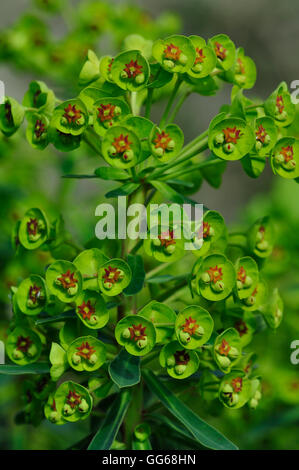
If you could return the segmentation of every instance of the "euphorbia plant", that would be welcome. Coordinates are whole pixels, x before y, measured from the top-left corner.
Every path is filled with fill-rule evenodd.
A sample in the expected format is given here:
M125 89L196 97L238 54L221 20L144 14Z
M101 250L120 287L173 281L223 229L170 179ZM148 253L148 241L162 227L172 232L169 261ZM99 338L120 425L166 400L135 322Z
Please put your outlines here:
M261 399L260 378L253 363L256 358L249 348L253 335L263 331L263 327L277 328L282 320L283 306L278 291L269 289L263 276L266 259L271 255L274 242L274 230L269 216L259 219L245 232L230 233L220 213L207 208L201 220L190 223L192 250L185 251L185 239L178 237L178 223L174 218L166 228L157 213L155 217L156 235L134 241L118 240L116 253L112 256L93 239L84 247L76 247L59 219L51 221L42 210L33 208L28 211L14 229L13 240L19 255L25 250L41 249L49 252L54 260L46 267L44 278L33 274L12 289L13 318L8 332L7 353L14 365L3 366L1 370L47 374L47 392L34 406L44 407L46 418L58 425L99 415L98 431L87 436L88 449L128 448L149 449L158 442L156 431L162 422L172 436L173 430L192 441L193 448L233 449L237 447L192 411L194 404L181 402L177 394L192 387L203 400L217 400L230 409L246 406L255 409ZM76 178L94 178L118 182L118 187L106 194L107 198L125 196L143 203L151 214L150 202L153 198L178 203L195 203L189 196L198 189L203 179L218 187L226 162L240 160L249 177L258 177L269 158L275 175L297 179L298 140L287 133L295 113L285 82L264 102L254 102L243 95L243 90L253 86L256 73L254 62L225 35L219 34L207 42L198 36L169 36L150 45L138 37L130 40L131 47L113 57L105 56L99 58L90 50L83 68L87 87L81 88L78 96L66 101L59 99L41 82L33 82L21 105L8 96L0 107L0 127L7 137L17 131L25 117L28 122L27 139L30 144L41 149L50 143L62 151L72 151L85 141L106 164L96 169L93 175L67 175ZM207 129L184 146L184 133L173 121L184 100L193 92L207 95L215 93L223 81L233 84L231 104L223 107ZM160 121L156 123L150 120L152 104L166 96L168 100ZM69 244L75 249L75 256L70 256L63 248ZM161 401L165 408L157 415L154 411L160 407ZM70 370L74 379L68 380ZM176 425L179 420L185 428Z

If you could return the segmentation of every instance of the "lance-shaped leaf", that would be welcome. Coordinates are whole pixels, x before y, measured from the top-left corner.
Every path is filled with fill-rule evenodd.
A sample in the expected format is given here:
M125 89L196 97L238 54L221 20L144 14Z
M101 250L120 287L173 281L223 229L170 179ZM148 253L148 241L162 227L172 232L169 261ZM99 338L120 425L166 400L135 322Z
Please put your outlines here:
M109 372L110 376L113 381L119 388L128 387L135 385L140 382L140 358L132 355L128 353L125 349L122 349L115 359L110 363L109 368Z
M111 447L117 435L119 429L122 423L126 413L131 400L131 392L128 388L119 393L109 409L98 431L88 446L88 450L109 450Z
M7 375L13 375L42 374L48 374L50 371L50 367L48 362L41 362L39 363L23 365L9 365L11 364L0 365L0 374Z
M214 428L200 418L189 408L182 402L163 384L156 377L151 371L143 371L143 376L146 383L149 388L159 399L168 410L172 414L188 429L198 442L208 448L218 450L237 450L236 446L224 436Z
M145 273L143 260L142 256L138 255L133 255L129 254L127 260L132 272L132 278L130 284L124 290L124 294L128 296L135 295L143 289L145 278Z
M57 343L53 342L51 346L50 355L49 354L49 359L52 365L51 370L50 368L50 373L52 380L57 381L63 374L67 369L68 368L67 355L65 350Z

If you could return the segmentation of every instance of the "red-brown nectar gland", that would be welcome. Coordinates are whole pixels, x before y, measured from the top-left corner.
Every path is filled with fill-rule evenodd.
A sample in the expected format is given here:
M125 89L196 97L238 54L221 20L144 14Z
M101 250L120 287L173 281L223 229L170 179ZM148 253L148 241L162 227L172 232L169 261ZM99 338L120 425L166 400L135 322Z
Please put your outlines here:
M218 42L215 42L214 47L215 52L218 59L219 58L221 60L225 60L227 55L227 50L223 45Z
M89 344L88 342L83 342L80 346L76 348L76 354L81 357L87 360L90 360L91 356L96 352L96 349L90 345Z
M237 274L237 280L241 282L243 284L245 283L246 279L246 271L242 265L239 269L238 273Z
M134 324L130 327L128 328L130 333L130 340L136 342L140 340L143 341L146 339L147 335L145 334L146 328L147 327L143 327L141 323L137 325Z
M94 316L95 312L95 307L92 305L90 300L89 299L86 303L84 300L82 304L78 306L78 312L82 317L84 319L90 320L93 314Z
M236 377L231 381L231 385L235 393L238 393L242 391L243 381L241 377Z
M80 395L74 391L72 391L70 390L66 398L66 402L71 408L72 409L76 408L81 402L82 399Z
M200 73L202 70L202 65L206 57L203 53L203 49L201 49L197 47L195 50L196 52L196 56L192 69L192 71L196 73Z
M98 109L97 107L98 113L98 117L102 123L103 122L110 121L109 124L111 127L113 123L114 122L110 122L115 118L115 110L116 106L111 104L106 104L108 105L103 104L102 103Z
M277 165L282 165L282 167L286 170L293 171L296 167L296 162L294 158L294 153L293 146L289 145L290 146L283 147L281 148L280 153L275 156L274 159Z
M34 134L37 139L40 139L41 137L44 133L46 129L45 125L44 124L41 120L37 120L35 124L34 130Z
M37 303L40 298L41 291L41 287L38 287L38 286L34 284L33 286L30 286L28 297L30 300L34 305L37 304Z
M78 279L74 278L75 274L74 271L72 274L70 270L67 270L66 273L62 273L61 276L56 279L56 283L62 287L67 290L77 288Z
M36 236L38 233L38 220L35 218L30 218L30 219L27 223L27 231L28 235L31 235Z
M154 138L155 149L161 149L164 151L168 149L168 146L172 139L171 138L169 134L164 131L163 131L160 133L157 132L155 139Z
M122 271L117 268L111 267L113 266L108 266L108 268L104 268L105 273L104 273L102 277L104 285L107 288L111 288L113 285L121 280L122 280Z
M283 113L284 109L285 108L283 99L282 95L278 95L276 99L276 105L277 111L281 114Z
M173 230L169 230L164 232L163 232L159 235L157 240L153 240L153 244L156 246L160 247L161 246L168 254L172 254L175 250L176 241L175 240L174 235L174 231Z
M66 108L64 108L65 113L64 111L63 117L68 125L77 124L75 125L81 124L80 119L81 121L82 115L81 110L77 109L76 104L73 105L72 106L70 102Z
M211 225L207 222L203 222L202 234L203 238L203 239L207 239L208 238L212 235L211 230Z
M196 319L195 319L190 316L190 317L185 319L185 323L182 326L182 328L183 332L187 333L191 336L195 334L199 326L196 322Z
M182 351L177 351L174 353L175 361L176 365L186 365L188 364L190 360L190 356L189 355L185 350L180 350Z
M171 44L167 45L163 52L165 60L166 59L168 59L174 61L179 61L182 53L181 49L177 46L173 45L175 44L169 43Z
M259 124L258 129L255 133L256 133L256 140L260 142L261 144L265 144L266 143L268 134L265 129L261 124L260 126Z
M221 268L216 265L215 267L210 267L207 271L208 274L210 278L210 282L213 282L214 284L217 282L222 280L223 278L222 268Z
M111 157L116 156L121 156L125 161L129 161L133 158L134 154L131 148L132 142L129 141L129 137L128 135L124 136L123 134L120 134L120 136L115 138L109 150L107 151L109 152Z
M27 353L33 342L28 335L28 338L21 335L17 337L16 348L17 350L22 352L23 353Z
M227 342L224 338L218 348L218 350L219 354L224 356L228 356L229 353L231 349L231 347L228 342Z
M246 334L247 334L248 330L248 328L245 322L241 319L237 321L236 321L234 325L234 327L238 332L240 337L241 337Z
M241 131L239 128L238 130L236 126L232 128L228 127L227 128L222 130L224 137L225 143L229 144L230 143L237 144L237 143L241 136Z
M123 78L127 78L131 79L135 78L142 73L143 66L139 65L137 60L133 61L132 59L128 64L125 64L125 67L123 71L124 72L123 77ZM126 73L126 77L125 75Z

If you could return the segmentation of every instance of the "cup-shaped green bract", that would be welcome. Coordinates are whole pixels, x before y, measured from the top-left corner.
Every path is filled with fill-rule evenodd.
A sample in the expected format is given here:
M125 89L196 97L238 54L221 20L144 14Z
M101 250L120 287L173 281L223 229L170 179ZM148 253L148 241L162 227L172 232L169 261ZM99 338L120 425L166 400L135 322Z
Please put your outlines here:
M33 250L36 249L46 242L49 236L49 223L45 214L43 211L37 208L33 208L28 210L22 219L20 224L18 236L20 242L22 246L29 250Z
M155 227L153 225L150 232L148 232L147 237L144 241L144 248L146 253L150 256L152 256L157 260L161 262L172 262L177 260L183 257L185 252L185 248L184 247L185 241L183 237L183 230L179 227L169 227L171 228L160 226Z
M68 368L67 355L65 349L57 343L53 342L52 342L50 351L49 358L51 364L50 375L53 382L57 381L64 373L67 369Z
M168 72L163 68L161 66L159 63L152 63L154 64L150 64L150 74L149 81L147 87L148 88L160 88L164 86L170 82L173 78L173 74Z
M227 35L223 34L219 34L209 39L208 44L212 47L215 52L217 59L217 67L218 67L224 70L228 70L235 65L236 57L236 51L235 46L231 39Z
M123 46L124 50L136 50L140 51L143 55L145 58L150 59L152 55L152 41L148 39L146 39L142 36L138 34L129 34L124 40Z
M100 59L99 66L100 74L105 80L109 82L113 82L113 78L111 72L112 65L114 61L114 58L110 56L106 55L108 56L102 56Z
M268 155L275 145L277 140L277 128L273 119L269 116L265 116L256 119L255 124L255 132L256 138L255 151L258 155L263 156Z
M194 239L193 241L195 249L193 252L195 256L200 257L204 256L208 251L216 246L218 241L226 235L226 228L224 220L222 216L219 212L210 210L204 213L203 221L196 224L194 232Z
M11 360L15 363L19 365L25 365L30 364L36 362L39 358L41 354L42 350L42 345L41 340L38 334L34 331L28 328L20 326L17 326L8 336L6 344L6 350L7 354Z
M174 326L176 319L176 315L173 309L170 307L154 300L150 302L137 313L155 324L156 332L156 342L165 342L171 339L174 333Z
M241 163L243 167L244 170L249 177L254 178L258 178L264 170L266 165L266 156L261 156L253 152L246 155L241 159Z
M102 136L106 133L107 129L117 124L124 119L126 115L130 113L130 110L128 105L124 100L116 98L102 98L94 103L93 110L93 126L96 133Z
M254 62L250 57L246 56L243 48L240 48L237 50L236 61L233 67L225 73L225 79L237 85L242 88L249 89L253 87L256 81L257 72L256 70L256 66Z
M169 161L179 153L183 145L184 141L184 135L181 129L175 124L169 124L162 130L157 126L153 128L149 138L150 140L150 146L152 155L157 158L160 162L164 163Z
M194 351L185 349L178 341L171 341L163 347L160 353L159 359L162 367L166 367L168 374L172 377L178 379L184 379L190 376L195 373L198 369L199 365L199 359L197 353Z
M103 328L107 323L109 319L109 313L104 300L102 296L97 292L88 290L84 290L76 299L76 312L81 321L89 328L96 329Z
M211 336L214 326L214 322L208 311L199 306L191 305L182 310L177 316L175 324L175 329L178 341L186 349L196 349L206 343Z
M215 361L221 370L226 373L230 372L231 368L235 365L240 358L242 353L242 347L240 338L239 334L237 330L233 328L228 328L216 338L214 345L213 352Z
M51 393L49 396L47 401L44 407L44 412L46 419L47 419L52 423L57 425L61 425L66 424L66 422L63 418L63 417L61 413L61 408L58 412L55 399L55 394Z
M299 177L299 140L292 137L284 137L278 141L272 151L271 160L271 164L274 174L278 174L278 175L288 179L293 179Z
M48 135L48 131L49 121L47 117L43 115L35 113L30 113L27 118L28 120L28 125L26 131L26 136L27 140L33 148L43 150L47 146L49 142Z
M244 256L246 257L239 258L236 263L235 270L236 268L237 278L236 289L237 295L239 299L243 299L249 296L251 292L255 289L259 279L259 272L257 264L254 259L248 256Z
M79 86L86 86L100 77L100 70L99 65L100 63L98 58L95 53L91 50L88 50L86 62L84 64L80 72L79 77Z
M83 251L74 259L73 263L81 273L83 282L83 289L94 290L98 290L98 273L101 266L109 259L100 249L96 248L91 248Z
M152 350L156 342L156 331L153 323L144 317L138 314L139 315L128 315L118 322L115 329L115 336L117 341L120 345L124 346L128 353L135 356L144 356Z
M79 337L84 336L92 336L97 337L97 331L91 329L87 327L82 323L75 318L72 318L66 321L65 321L64 325L60 328L59 333L59 340L62 347L66 350L68 349L69 345Z
M106 348L104 343L92 336L85 336L75 339L69 346L67 353L67 358L69 363L72 368L80 372L85 371L91 372L98 369L105 363L106 359Z
M208 300L215 301L223 300L231 293L236 281L236 275L234 267L231 262L227 259L225 255L217 253L206 256L198 267L198 271L196 275L196 281L197 293Z
M267 293L267 287L264 281L260 279L256 286L250 293L248 297L244 298L240 301L241 305L244 310L252 311L259 310L261 306L262 307L265 302Z
M222 317L223 327L225 328L232 327L236 329L239 334L241 342L242 347L244 347L252 341L253 335L256 329L256 319L254 315L249 311L244 311L240 305L231 301L231 298L227 298L225 305L225 311Z
M278 328L283 318L284 305L281 297L277 288L275 288L267 297L267 301L260 309L266 321L270 328L274 329Z
M29 86L29 90L25 93L23 101L23 105L30 108L36 108L38 113L49 114L53 112L55 104L55 96L52 90L50 90L44 82L40 81L32 81Z
M145 57L137 50L129 50L131 51L126 51L119 54L115 57L111 67L111 73L113 81L122 89L132 92L136 92L146 87L149 77L150 72L149 65Z
M238 160L245 156L253 148L255 141L255 137L254 132L250 125L243 119L231 117L217 122L214 126L209 128L209 139L208 141L210 150L217 156L225 160L233 161Z
M189 71L193 67L196 57L195 47L190 39L185 36L179 35L173 35L163 40L159 39L154 43L152 52L153 56L167 72L176 73L183 73Z
M233 409L237 409L242 407L247 403L251 396L251 382L246 376L243 372L238 370L239 371L234 371L224 376L221 381L219 389L219 398L222 404L226 407Z
M278 127L285 127L290 125L293 121L295 117L296 108L294 103L293 103L286 83L282 82L264 103L264 108L266 113L274 119L275 123Z
M189 38L194 46L196 53L196 57L193 65L191 69L187 73L192 77L197 78L201 78L205 77L211 73L214 69L216 65L217 59L216 55L214 51L211 47L206 45L206 41L202 38L198 36L192 35Z
M68 152L72 151L76 149L80 146L81 140L81 135L75 135L68 133L62 132L50 123L48 130L48 136L49 142L53 144L56 149L63 152Z
M79 99L72 99L62 103L55 108L53 116L51 120L51 126L55 127L59 131L66 134L70 134L74 136L80 135L84 132L88 125L89 121L89 115L86 107L84 103Z
M41 276L37 275L31 275L31 276L23 280L19 286L16 295L17 302L20 309L24 314L29 315L35 315L39 314L43 310L44 310L47 303L47 296L48 298L45 282Z
M82 290L82 277L80 272L74 264L68 261L60 260L51 263L46 272L46 280L47 286L51 293L56 296L60 300L67 303L75 301L80 294Z
M4 103L0 104L0 129L4 135L8 137L15 133L21 125L23 121L25 112L23 107L15 100L9 97L5 97Z
M241 370L249 377L252 373L254 369L254 365L258 357L256 353L252 352L251 352L242 356L237 362L234 368L238 370Z
M79 94L79 98L85 105L90 114L93 112L94 103L102 99L107 98L119 98L124 95L125 95L125 91L121 89L116 85L107 81L103 83L101 82L99 83L97 82L87 87L83 88Z
M139 116L135 116L129 115L124 119L123 125L127 128L133 131L137 136L140 142L141 146L141 151L140 156L138 160L139 163L143 161L151 155L151 150L149 142L148 137L151 133L154 126L153 122L146 118Z
M58 411L58 415L62 417L65 421L70 422L77 422L75 421L86 419L89 415L92 409L93 403L92 397L89 393L87 389L81 385L71 381L67 381L62 383L55 392L54 397L56 410Z
M248 233L248 247L251 253L260 258L265 258L269 256L272 252L274 243L275 234L273 225L270 217L267 216L257 220L250 229Z
M116 168L122 168L127 169L134 166L138 163L141 151L141 146L138 136L130 129L123 126L113 126L112 128L108 129L103 139L102 148L103 155L108 164Z
M116 258L108 261L103 264L100 268L98 274L98 282L100 289L102 293L108 296L115 296L119 294L130 284L132 276L131 268L125 261L121 259Z

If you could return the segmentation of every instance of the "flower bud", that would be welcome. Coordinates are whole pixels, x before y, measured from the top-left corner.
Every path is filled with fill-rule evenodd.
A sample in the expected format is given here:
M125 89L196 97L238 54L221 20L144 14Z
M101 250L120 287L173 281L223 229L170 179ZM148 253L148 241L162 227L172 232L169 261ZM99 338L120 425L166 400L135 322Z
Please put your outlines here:
M127 329L124 329L122 333L122 337L125 339L129 339L131 335L129 328L125 328Z
M129 149L130 150L125 151L123 155L123 159L126 161L130 161L134 158L134 154L133 150Z
M211 225L209 231L209 236L212 237L215 235L215 231L213 227Z
M283 121L287 119L287 113L286 111L282 111L282 113L278 112L280 111L278 109L275 114L275 119L280 120L278 121Z
M246 276L244 284L245 287L249 287L251 286L253 282L251 277L247 275Z
M174 63L172 60L165 59L164 61L163 59L163 65L168 68L173 68L175 64Z
M68 125L68 121L66 117L61 117L60 122L61 125L66 126Z
M258 405L258 400L257 400L253 398L249 401L249 405L251 409L252 408L255 409Z
M46 226L43 220L42 219L38 219L38 229L41 231L46 229Z
M260 400L262 396L261 392L258 390L255 392L254 398L257 400Z
M266 251L269 247L269 243L265 240L262 241L256 244L256 247L261 251Z
M76 365L80 364L81 362L81 356L76 353L75 352L72 356L72 362Z
M287 162L282 164L283 168L289 171L293 171L296 167L296 161L292 159Z
M156 155L158 157L163 157L164 153L164 149L161 147L157 147L159 148L155 148L153 152L155 156Z
M127 79L128 77L128 75L126 71L124 69L122 72L121 70L120 77L122 79Z
M230 384L226 383L223 388L222 391L222 393L233 393L233 389Z
M120 107L119 106L115 106L114 110L114 114L117 116L119 116L121 113L122 112Z
M214 138L214 142L216 145L220 145L223 144L224 140L224 134L222 133L217 134Z
M209 283L211 280L211 279L208 273L207 272L203 272L205 273L202 273L201 277L201 281L205 283Z
M230 399L230 403L228 403L232 406L236 405L239 401L239 395L237 393L233 393Z
M179 59L179 63L183 65L187 65L186 64L188 60L187 56L186 55L181 53Z
M167 145L167 150L171 151L174 150L175 146L175 142L172 138Z
M177 247L173 244L174 245L168 245L165 249L165 251L169 254L173 254L176 248Z
M194 65L191 70L195 73L200 73L202 70L202 65L199 63L198 63Z
M243 283L241 281L237 280L236 285L237 285L237 289L240 290L243 288Z
M141 339L137 341L137 345L139 349L144 349L147 345L148 341L146 336L144 339Z
M29 348L27 352L28 356L32 358L33 357L36 355L38 351L37 352L37 348L33 343Z
M235 359L239 356L240 353L239 352L237 348L233 347L231 347L231 348L228 355L230 359L234 360Z
M110 128L113 124L113 119L107 121L105 121L102 123L103 125L106 129Z
M181 330L179 334L180 339L183 344L188 344L186 343L190 342L191 338L190 334Z
M55 280L55 284L58 286L61 286L62 284L58 276Z
M280 164L284 163L285 159L284 160L284 155L280 154L276 154L278 155L275 155L274 160L277 165L282 165Z
M118 278L119 280L123 280L124 278L124 272L120 269L118 269Z
M255 146L256 150L258 151L263 147L263 143L259 140L257 140Z
M96 325L98 321L98 317L96 315L92 315L90 318L89 323L92 325Z
M256 301L255 296L252 296L248 297L244 299L244 303L248 306L249 306L249 307L254 305Z
M226 356L223 356L219 354L218 353L217 357L219 364L224 368L228 368L230 365L231 364L231 360Z
M27 307L31 308L35 308L36 305L35 304L32 300L33 299L28 298L26 303Z
M14 359L16 360L20 360L24 358L24 353L21 351L17 349L16 348L13 352L13 354L12 354Z
M83 398L80 403L78 407L78 409L81 413L85 413L89 410L89 406L86 400Z
M37 234L29 234L28 237L29 241L35 242L36 241L40 239L41 238L41 234L39 233L35 233Z
M52 423L56 423L58 421L59 417L59 415L57 411L52 411L49 416L49 418Z
M109 74L107 76L108 80L113 81L113 78L111 73L107 73Z
M78 285L77 284L73 287L69 287L67 290L67 291L69 295L75 295L77 293L78 289Z
M155 239L153 239L152 242L155 247L159 247L161 246L161 242L159 238Z
M187 366L183 364L178 364L180 365L175 365L174 369L177 375L182 375L185 371L187 367Z
M70 405L66 404L65 404L63 408L63 413L68 416L69 416L75 413L75 408L72 409Z
M196 338L200 338L202 335L203 337L203 335L205 331L203 327L202 326L198 326L198 327L195 331L194 335Z
M168 357L166 361L167 368L168 367L174 367L176 363L174 355L172 355Z
M211 286L212 290L218 293L223 291L225 286L224 287L224 283L222 281L218 281L215 283L211 283Z
M145 77L143 73L139 74L135 77L135 83L139 85L143 83L144 83L145 79Z
M80 115L82 116L80 118L76 120L76 125L80 126L84 125L85 120L84 116Z
M271 139L270 135L268 134L267 133L264 139L264 144L267 145L270 143Z
M246 81L246 76L242 74L243 75L239 74L236 74L235 76L235 80L239 85L243 85Z
M89 361L91 365L95 365L98 360L98 357L95 353L91 355L89 359Z
M108 150L108 153L110 157L112 157L116 156L117 153L115 147L112 145L111 145Z
M113 286L113 284L109 281L105 281L103 284L103 285L106 290L110 290Z
M235 147L236 146L232 143L228 143L224 144L223 148L224 152L228 153L228 154L233 152Z

